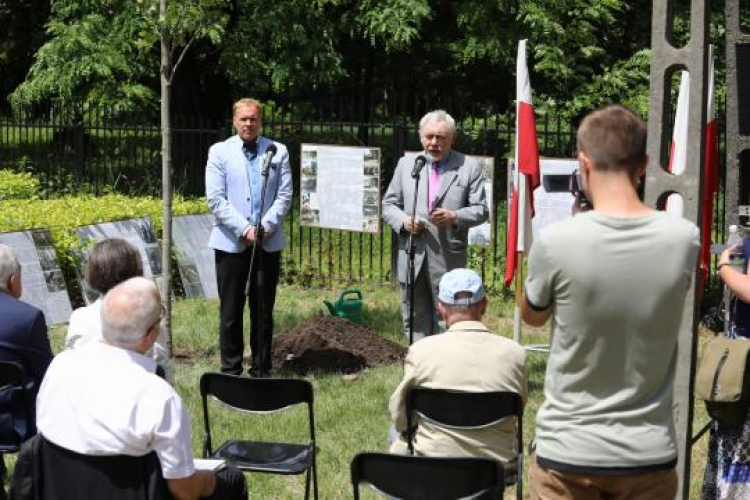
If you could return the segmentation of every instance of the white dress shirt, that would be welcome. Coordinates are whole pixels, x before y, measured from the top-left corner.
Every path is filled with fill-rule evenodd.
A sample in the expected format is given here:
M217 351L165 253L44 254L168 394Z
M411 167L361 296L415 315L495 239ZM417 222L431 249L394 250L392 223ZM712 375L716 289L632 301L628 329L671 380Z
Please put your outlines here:
M101 311L102 299L100 298L94 302L87 306L75 309L72 313L69 321L67 334L65 344L66 349L80 348L91 342L96 342L102 340L101 323Z
M55 357L48 369L37 398L37 427L46 439L64 448L86 455L116 455L143 456L155 450L161 463L163 475L166 479L177 479L190 476L195 473L191 444L191 430L189 418L178 395L168 383L154 374L156 365L153 359L134 352L99 342L93 342L78 349L67 350Z

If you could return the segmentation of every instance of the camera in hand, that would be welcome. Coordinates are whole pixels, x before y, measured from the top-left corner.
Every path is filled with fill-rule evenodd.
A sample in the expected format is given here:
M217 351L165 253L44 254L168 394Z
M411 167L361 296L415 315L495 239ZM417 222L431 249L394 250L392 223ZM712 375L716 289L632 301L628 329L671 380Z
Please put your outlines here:
M581 186L580 174L577 169L570 175L570 181L569 190L575 198L574 207L574 212L582 212L591 210L593 206L586 196Z
M575 200L573 208L574 213L591 210L593 207L581 188L581 183L579 171L575 170L570 174L549 174L543 176L543 184L545 191L550 193L559 192L568 192L574 196Z

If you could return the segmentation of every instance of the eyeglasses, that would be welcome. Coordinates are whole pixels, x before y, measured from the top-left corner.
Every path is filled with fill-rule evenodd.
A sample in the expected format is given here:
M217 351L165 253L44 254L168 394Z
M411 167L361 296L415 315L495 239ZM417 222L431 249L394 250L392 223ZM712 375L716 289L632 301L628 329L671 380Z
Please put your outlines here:
M424 134L426 135L422 135L422 138L428 141L430 141L435 140L439 142L443 142L447 140L449 136L445 135L437 134Z

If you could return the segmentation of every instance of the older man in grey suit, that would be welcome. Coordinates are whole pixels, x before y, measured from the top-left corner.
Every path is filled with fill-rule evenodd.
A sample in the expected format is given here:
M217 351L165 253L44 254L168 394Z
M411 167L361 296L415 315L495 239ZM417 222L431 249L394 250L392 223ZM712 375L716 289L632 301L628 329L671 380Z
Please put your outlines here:
M413 234L415 246L414 265L414 314L413 335L414 341L445 330L437 315L438 285L443 274L448 270L466 266L468 229L487 220L488 212L483 185L484 180L481 167L477 162L452 149L456 136L454 119L443 110L437 110L426 114L420 121L419 136L428 162L420 174L415 211L414 202L415 183L412 176L414 157L406 156L399 161L388 189L383 199L383 218L398 235L398 277L401 287L402 312L407 338L409 334L409 295L407 287L407 254L409 234ZM416 214L413 224L411 214Z

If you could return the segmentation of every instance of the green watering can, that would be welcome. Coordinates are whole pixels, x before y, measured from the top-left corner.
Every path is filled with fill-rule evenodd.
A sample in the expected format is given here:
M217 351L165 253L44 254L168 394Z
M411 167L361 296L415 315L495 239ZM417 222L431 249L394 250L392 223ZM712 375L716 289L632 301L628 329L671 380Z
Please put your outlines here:
M363 307L362 294L360 290L356 289L346 289L341 292L339 297L335 304L327 300L323 301L332 315L341 318L346 319L354 323L361 324Z

